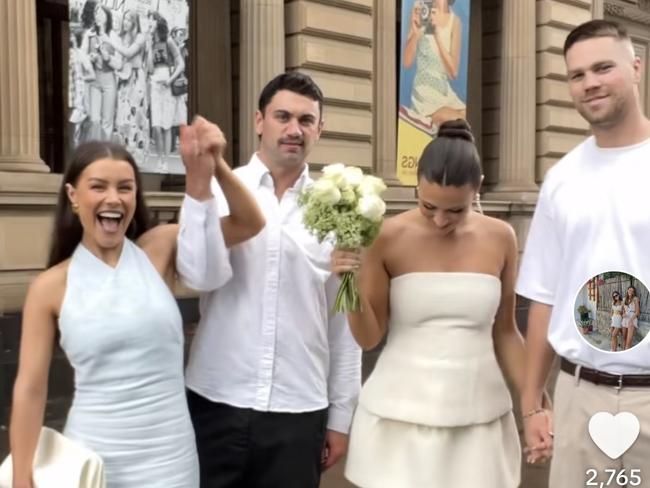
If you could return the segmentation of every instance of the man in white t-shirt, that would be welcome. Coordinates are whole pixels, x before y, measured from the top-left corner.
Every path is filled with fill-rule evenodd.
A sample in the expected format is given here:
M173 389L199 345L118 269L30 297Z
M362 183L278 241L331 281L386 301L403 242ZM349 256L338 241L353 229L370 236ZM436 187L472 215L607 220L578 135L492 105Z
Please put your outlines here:
M650 214L647 209L650 180L650 121L643 114L639 97L641 66L626 31L614 22L595 20L578 26L567 37L564 49L570 93L577 110L589 122L593 135L565 156L546 175L529 232L516 291L531 300L528 318L528 349L526 381L522 404L528 460L533 463L552 454L550 488L575 488L587 486L619 486L606 483L614 469L616 478L623 469L632 486L650 486L650 336L632 349L622 352L601 351L588 344L575 325L573 308L577 293L590 278L607 271L626 272L650 286ZM638 418L641 427L639 437L630 449L614 460L604 454L591 439L588 430L589 419L599 411L612 413L630 412ZM561 369L556 386L553 417L542 409L542 394L555 354L561 356Z

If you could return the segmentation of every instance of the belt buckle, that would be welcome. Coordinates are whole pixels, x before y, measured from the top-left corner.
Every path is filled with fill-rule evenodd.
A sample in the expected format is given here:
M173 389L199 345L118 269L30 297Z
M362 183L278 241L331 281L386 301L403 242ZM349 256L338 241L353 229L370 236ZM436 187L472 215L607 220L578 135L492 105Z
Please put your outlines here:
M623 385L623 374L619 374L618 377L618 385L615 386L615 388L618 392L619 391L622 389Z

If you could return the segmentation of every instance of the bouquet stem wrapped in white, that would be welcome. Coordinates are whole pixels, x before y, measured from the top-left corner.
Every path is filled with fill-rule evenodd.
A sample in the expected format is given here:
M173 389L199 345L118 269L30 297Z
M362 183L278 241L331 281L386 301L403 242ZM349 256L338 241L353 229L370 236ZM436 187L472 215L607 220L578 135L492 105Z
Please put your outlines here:
M387 187L380 178L365 174L358 168L337 163L323 167L323 176L313 184L306 188L299 198L299 204L304 210L304 224L317 238L320 243L327 238L335 239L337 248L348 249L356 249L369 246L378 235L386 208L385 202L379 197ZM360 310L360 300L353 272L342 273L342 280L334 306L334 312L346 312Z

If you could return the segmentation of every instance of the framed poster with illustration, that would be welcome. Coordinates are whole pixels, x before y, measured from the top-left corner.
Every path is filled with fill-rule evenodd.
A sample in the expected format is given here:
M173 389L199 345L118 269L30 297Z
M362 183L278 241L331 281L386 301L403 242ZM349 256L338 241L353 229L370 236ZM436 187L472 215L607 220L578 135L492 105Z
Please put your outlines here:
M445 121L466 117L470 0L403 0L401 16L402 22L399 90L397 176L404 185L416 185L417 162L424 148L436 134L439 126Z

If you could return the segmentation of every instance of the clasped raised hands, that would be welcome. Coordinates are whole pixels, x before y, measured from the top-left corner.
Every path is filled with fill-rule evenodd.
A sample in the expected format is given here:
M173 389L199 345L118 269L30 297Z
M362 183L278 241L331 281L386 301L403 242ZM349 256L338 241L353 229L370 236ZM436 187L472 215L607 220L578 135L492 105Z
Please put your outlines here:
M210 122L202 117L196 116L191 124L180 128L180 153L186 169L186 181L187 193L193 197L202 200L208 199L212 196L210 188L211 177L216 175L218 177L224 166L228 167L223 157L227 143L223 133L217 125Z

